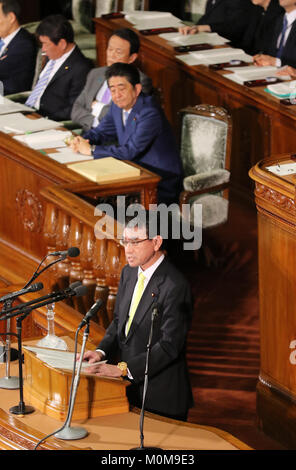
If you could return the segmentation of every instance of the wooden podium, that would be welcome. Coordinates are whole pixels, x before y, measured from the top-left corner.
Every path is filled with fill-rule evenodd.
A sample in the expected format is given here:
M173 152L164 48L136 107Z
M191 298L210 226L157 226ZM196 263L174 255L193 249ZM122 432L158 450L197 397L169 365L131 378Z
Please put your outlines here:
M30 402L33 406L44 414L53 418L64 421L67 415L69 404L70 389L72 377L72 372L67 370L57 369L48 365L37 357L35 353L24 348L24 393L25 401ZM81 372L80 380L77 392L73 414L73 420L87 419L106 415L126 413L129 411L129 404L126 395L126 387L130 383L121 378L117 379L99 377Z
M296 296L296 206L295 202L296 190L296 174L282 174L284 164L295 164L290 155L282 155L257 163L250 171L250 176L255 182L255 198L258 214L258 252L259 274L260 328L260 341L261 357L260 372L257 390L257 413L261 429L291 449L296 449L296 314L295 300ZM270 166L279 174L275 174L266 168Z

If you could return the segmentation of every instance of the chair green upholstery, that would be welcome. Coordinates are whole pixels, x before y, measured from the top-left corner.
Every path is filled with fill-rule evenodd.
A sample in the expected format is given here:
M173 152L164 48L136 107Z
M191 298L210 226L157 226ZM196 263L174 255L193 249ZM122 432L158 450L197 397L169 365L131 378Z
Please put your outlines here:
M205 12L206 2L208 0L186 0L185 5L185 17L187 21L188 19L188 24L196 24L197 22Z
M182 204L190 204L190 224L194 226L193 212L195 204L202 204L202 230L211 229L225 223L228 218L228 210L229 206L227 189L230 181L230 162L232 127L231 117L224 109L209 105L199 105L181 110L181 146L180 150L184 173L183 190L180 196L180 209L182 214Z

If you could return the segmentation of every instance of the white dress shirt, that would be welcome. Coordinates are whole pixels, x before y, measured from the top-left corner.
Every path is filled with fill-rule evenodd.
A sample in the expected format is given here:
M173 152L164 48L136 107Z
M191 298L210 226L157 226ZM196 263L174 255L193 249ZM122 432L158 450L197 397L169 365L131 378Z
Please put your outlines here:
M20 27L14 31L14 32L3 38L3 37L1 38L3 42L3 44L1 48L0 49L0 56L4 54L9 44L19 31L20 29Z
M61 57L55 60L55 63L50 75L47 83L49 83L52 78L60 68L62 65L67 59L73 51L76 46L75 45L71 48L72 49L61 56ZM46 89L46 86L45 88L39 96L34 106L38 110L40 106L40 100L43 94ZM44 74L52 61L50 60L49 60L46 65L43 69L39 76L39 79Z
M285 45L291 30L293 23L296 19L296 7L295 9L288 13L285 13L285 14L287 21L287 28L285 34L284 41L284 45ZM281 67L281 60L282 59L278 58L276 60L276 65L277 67ZM279 47L280 42L281 38L281 34L280 33L278 39L277 43L277 47Z

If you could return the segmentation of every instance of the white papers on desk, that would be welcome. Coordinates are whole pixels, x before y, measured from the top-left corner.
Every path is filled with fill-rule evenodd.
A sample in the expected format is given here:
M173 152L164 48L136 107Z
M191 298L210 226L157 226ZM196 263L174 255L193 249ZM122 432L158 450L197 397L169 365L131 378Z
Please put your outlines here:
M214 32L213 33L207 32L202 32L197 34L191 35L184 35L180 33L174 32L168 33L163 33L158 36L170 42L175 46L186 45L201 44L206 43L214 46L217 45L221 45L225 44L230 41Z
M53 129L52 130L48 130L37 132L30 134L20 135L14 136L15 139L23 143L36 150L40 149L59 148L67 146L64 140L72 136L72 133L69 131L65 131Z
M0 115L5 114L14 113L22 111L28 111L33 112L32 108L25 105L24 104L15 102L5 97L0 97Z
M10 113L12 114L0 115L0 130L9 131L15 133L24 134L28 132L35 132L43 130L56 128L62 125L61 123L44 118L31 119L27 117L20 113Z
M296 95L296 80L292 80L284 83L283 82L271 85L268 85L266 91L267 91L274 96L280 99L290 98L294 98Z
M72 352L59 350L42 348L38 347L28 346L24 346L24 348L36 354L37 358L48 365L57 369L73 370L74 364L74 353ZM88 361L82 361L82 370L84 370L91 365ZM102 364L107 361L101 361ZM78 361L75 366L78 367Z
M277 73L280 69L274 66L265 66L259 67L261 66L252 65L254 66L250 66L243 68L235 69L235 72L230 74L225 74L224 77L236 82L242 84L246 81L262 79L266 79L269 77L274 77L286 80L291 78L288 76L280 76L282 77L277 76ZM229 68L228 70L233 70L233 68Z
M162 28L167 27L173 27L177 28L185 25L180 19L168 12L148 11L134 11L130 14L125 15L126 20L133 24L134 27L139 30L148 29Z
M278 164L266 167L267 170L279 176L284 176L294 174L296 173L296 163L286 163L284 164Z
M189 65L201 65L199 64L207 65L219 63L229 62L233 60L237 60L252 63L252 56L248 55L241 49L232 48L226 47L227 48L214 49L199 51L190 52L189 54L178 56L176 57ZM233 68L229 69L233 71Z
M83 155L79 153L74 152L70 147L65 147L67 148L61 148L57 150L59 151L52 153L48 153L47 156L56 161L62 164L65 164L78 162L82 161L93 160L93 156L89 156Z

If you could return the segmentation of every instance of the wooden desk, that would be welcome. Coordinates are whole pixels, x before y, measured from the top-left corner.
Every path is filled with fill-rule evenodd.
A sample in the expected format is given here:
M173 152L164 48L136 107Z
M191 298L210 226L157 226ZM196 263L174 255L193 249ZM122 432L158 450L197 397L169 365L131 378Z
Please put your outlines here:
M168 450L251 450L248 446L231 435L216 428L185 423L163 418L147 413L144 424L145 446L153 446ZM64 441L51 437L40 446L40 450L129 450L139 446L139 415L137 411L110 416L103 416L87 420L73 421L73 426L82 426L90 433L86 438L75 441ZM17 417L9 413L9 408L19 403L19 390L11 391L0 389L0 449L11 450L32 450L39 440L49 434L59 429L63 423L43 414L38 410L22 417ZM4 366L0 364L0 374L4 375ZM12 376L16 372L14 363L12 363ZM30 403L25 401L26 405Z
M29 280L42 258L48 253L56 251L65 250L70 246L77 246L80 250L80 256L58 264L55 269L48 270L38 280L43 282L47 290L54 287L63 288L78 279L89 287L87 299L74 302L74 308L83 314L89 309L95 298L102 296L105 306L100 317L101 326L106 327L112 318L114 305L121 269L125 263L124 250L112 234L108 239L98 239L95 233L95 226L99 219L94 213L95 206L104 198L119 194L132 196L146 207L151 203L156 203L156 187L160 177L142 168L140 177L103 184L98 184L90 181L45 155L22 144L4 133L0 133L0 185L1 189L0 212L0 261L1 269L0 276L5 285L22 284L10 289L17 291ZM46 318L43 324L39 324L38 328L46 325ZM0 332L5 326L2 321Z
M248 175L250 168L264 158L268 158L274 154L296 151L295 131L296 125L296 106L284 106L275 98L263 91L262 87L250 88L237 84L223 77L223 72L210 70L207 66L188 66L179 60L172 46L168 42L157 36L146 36L140 35L141 45L139 56L139 64L141 69L152 78L154 87L159 89L166 114L178 136L179 130L179 123L178 112L183 106L205 103L223 107L228 110L233 119L231 167L231 189L242 198L252 199L253 184ZM98 65L105 65L105 52L109 36L113 30L123 26L132 27L125 19L107 20L96 18L95 23L96 29Z
M291 162L289 155L283 155L271 160L264 160L256 164L250 171L250 176L255 182L255 200L258 213L258 250L259 272L260 328L260 372L257 390L257 409L259 426L268 434L291 449L295 449L296 441L296 364L295 360L296 332L295 298L296 274L295 262L296 244L296 221L295 190L296 176L292 175L280 177L266 170L266 166Z

